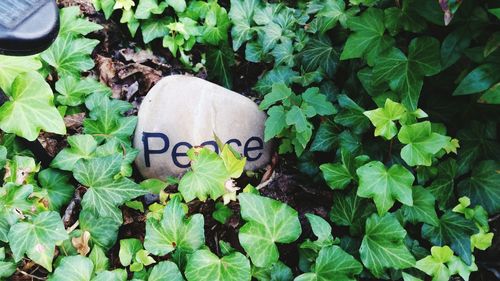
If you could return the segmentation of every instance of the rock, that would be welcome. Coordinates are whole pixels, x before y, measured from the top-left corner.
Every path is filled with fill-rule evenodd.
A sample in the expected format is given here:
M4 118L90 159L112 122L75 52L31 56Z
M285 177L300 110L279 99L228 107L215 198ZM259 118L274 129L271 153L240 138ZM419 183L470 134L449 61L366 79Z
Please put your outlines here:
M223 143L229 143L239 152L247 158L246 170L254 170L264 166L271 160L271 143L263 143L264 127L266 114L259 110L257 105L246 97L200 78L182 75L171 75L163 78L151 89L142 102L138 115L138 123L134 138L134 146L141 151L136 160L136 164L143 177L164 179L168 176L177 176L189 167L189 159L185 153L190 147L203 145L218 152L219 150L214 139L214 133Z

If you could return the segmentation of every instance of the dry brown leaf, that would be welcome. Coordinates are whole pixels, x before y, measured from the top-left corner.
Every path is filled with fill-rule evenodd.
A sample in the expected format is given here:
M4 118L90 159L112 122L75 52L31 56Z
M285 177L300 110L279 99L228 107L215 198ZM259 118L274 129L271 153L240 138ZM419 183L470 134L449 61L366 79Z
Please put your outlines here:
M88 231L84 231L81 236L77 237L73 237L71 241L72 241L72 245L76 248L77 251L80 255L85 256L90 252L89 241L90 237L90 233Z

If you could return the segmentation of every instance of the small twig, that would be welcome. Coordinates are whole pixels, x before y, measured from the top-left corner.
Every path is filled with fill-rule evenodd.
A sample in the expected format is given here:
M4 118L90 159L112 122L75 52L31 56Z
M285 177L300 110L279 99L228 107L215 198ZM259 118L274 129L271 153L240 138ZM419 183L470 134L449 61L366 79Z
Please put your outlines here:
M42 280L47 280L47 278L43 277L39 277L28 273L24 271L19 269L20 268L16 268L16 271L20 273L33 279Z
M63 218L63 222L65 226L68 226L70 222L74 209L80 202L81 201L81 197L79 191L75 189L75 193L73 198L66 208Z
M273 181L276 176L276 172L274 170L273 172L268 180L267 180L263 182L258 185L257 185L256 189L259 190L265 187L271 182Z
M79 225L79 220L77 220L72 226L67 229L67 233L69 234L76 229Z

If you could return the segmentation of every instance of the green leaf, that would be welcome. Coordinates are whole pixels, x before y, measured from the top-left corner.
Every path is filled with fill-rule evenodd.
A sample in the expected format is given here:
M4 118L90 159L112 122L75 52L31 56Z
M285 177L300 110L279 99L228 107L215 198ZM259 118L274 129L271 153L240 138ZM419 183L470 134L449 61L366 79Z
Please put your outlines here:
M415 266L415 259L407 248L404 243L404 239L407 233L392 214L386 214L381 217L374 214L366 220L365 236L363 238L360 250L361 259L363 263L375 277L379 278L383 275L386 268L401 269L409 268Z
M81 35L86 35L89 33L102 29L102 26L99 25L81 17L81 12L79 6L71 6L60 9L60 23L59 36L70 35L74 36Z
M323 174L323 176L328 185L332 189L343 189L350 183L353 178L351 174L343 164L337 163L329 163L327 164L321 164L320 168Z
M15 57L7 56L0 55L0 87L3 91L7 93L11 91L11 86L17 76L22 73L27 72L36 71L42 67L41 63L36 56L19 57Z
M255 267L252 268L252 276L259 281L270 281L274 280L279 281L291 281L293 278L293 274L290 268L280 261L279 261L268 267L263 268Z
M77 106L84 103L85 99L88 94L97 92L106 95L111 96L111 89L102 84L96 80L92 78L78 79L72 76L65 76L56 81L56 90L59 95L55 98L59 104L71 106Z
M459 255L465 263L469 265L472 263L471 244L470 236L478 232L479 231L473 222L466 219L463 216L448 210L447 212L440 217L438 226L432 226L425 224L422 228L422 236L430 241L433 245L440 246L449 245L453 251Z
M365 110L361 107L355 102L346 95L338 95L338 102L341 108L340 112L335 115L334 122L349 128L352 128L355 133L361 133L365 131L369 128L370 124L368 118L363 114Z
M186 1L184 0L166 0L166 3L176 11L176 12L181 13L185 11L186 7Z
M6 261L0 261L0 278L7 278L9 277L16 272L17 265L15 263Z
M479 102L482 102L490 104L500 104L500 83L497 83L487 90L486 90L484 94L480 96Z
M284 83L287 87L292 83L292 78L297 76L299 74L287 66L280 66L274 68L263 75L261 79L257 82L253 89L259 93L263 95L268 93L272 91L272 86L276 83Z
M328 101L326 95L320 93L319 88L313 87L314 88L309 88L302 94L303 102L307 103L307 105L312 106L317 114L323 116L335 114L337 112L333 105Z
M212 217L216 220L222 224L225 224L229 218L233 215L233 211L228 207L222 203L221 202L217 202L215 206L216 210L212 213Z
M55 246L68 238L67 234L61 219L57 212L47 211L39 214L30 222L19 222L11 227L8 236L13 255L16 262L20 261L26 253L29 258L49 271L52 272L52 260L54 256Z
M292 90L284 83L274 83L272 86L272 90L264 96L264 98L258 107L262 110L266 110L271 106L277 103L285 100L293 94Z
M357 235L361 233L363 229L368 216L375 212L376 209L374 205L366 199L356 196L356 191L353 189L346 194L338 192L335 192L333 196L333 202L331 211L329 213L330 220L337 225L349 227L349 232L353 235Z
M413 205L412 193L412 186L414 179L413 174L401 165L396 164L387 169L382 162L376 161L372 161L362 166L355 171L359 177L359 188L357 192L358 196L366 198L373 198L379 215L385 214L393 205L396 200L406 205L411 206Z
M312 72L317 70L321 70L328 77L332 77L335 73L339 58L339 55L337 51L333 46L331 41L326 37L320 37L317 39L311 39L306 45L299 55L301 59L303 69L307 72Z
M285 118L286 123L289 127L293 125L297 131L299 133L313 130L311 129L312 125L308 122L306 115L306 114L302 109L295 105L291 107L291 108L286 114L286 120Z
M439 222L435 209L435 199L431 192L419 186L413 188L413 206L402 206L402 210L404 215L404 219L414 224L418 222L422 222L426 223L430 225L437 226Z
M500 212L500 166L498 162L491 160L487 161L483 161L479 163L473 168L471 177L468 178L462 181L458 184L458 191L461 196L466 196L470 198L473 206L479 205L484 207L485 210L490 214L495 214Z
M155 265L151 271L151 272L148 278L148 281L184 281L184 279L176 264L170 261L163 261Z
M259 267L266 267L278 261L279 253L275 243L290 243L296 240L301 234L301 228L297 213L294 209L278 201L257 195L246 193L241 193L238 197L241 208L241 217L248 222L239 229L239 240L242 246L251 258L253 264Z
M254 13L258 6L260 2L256 0L231 0L231 9L229 12L229 16L233 24L231 35L233 43L233 50L236 51L241 47L243 43L251 39L254 33L255 33L255 29L251 26L253 21L252 20Z
M422 17L418 15L416 9L418 9L418 5L415 0L403 0L401 8L397 7L392 7L384 10L385 16L385 26L392 36L395 36L402 28L403 30L415 33L422 32L427 27L426 22Z
M163 217L160 222L153 218L149 218L146 223L146 234L144 242L144 246L146 250L155 255L165 255L177 249L183 252L191 253L198 249L203 245L205 240L204 233L204 222L202 214L196 214L187 219L185 218L186 212L182 206L177 196L166 205L163 213Z
M208 250L198 250L191 255L188 260L185 272L186 278L191 281L246 281L244 280L250 281L251 279L250 263L244 255L238 252L234 252L229 255L220 258Z
M307 213L306 216L308 220L311 225L312 230L314 234L317 238L317 241L321 242L328 241L333 241L332 230L332 229L328 222L326 221L322 218L316 215Z
M384 108L379 108L374 110L366 111L363 114L368 117L374 126L376 127L374 135L377 136L382 136L386 139L392 139L396 135L398 131L396 125L394 121L402 118L406 112L405 107L398 103L394 102L390 99L386 99L385 103Z
M143 249L142 244L140 240L133 238L129 238L131 239L124 239L120 240L120 244L119 257L120 263L125 267L130 265L133 259L138 251Z
M321 249L320 251L314 267L314 272L310 273L304 273L293 280L296 281L327 281L331 280L354 281L356 280L355 275L360 274L363 269L363 265L350 255L337 246L329 246Z
M428 275L433 276L433 281L448 281L451 275L449 269L445 264L452 260L453 255L453 251L447 246L439 247L433 246L431 249L431 255L428 256L418 261L417 262L415 267L424 272Z
M391 89L401 94L402 103L411 111L417 110L418 101L423 82L423 76L430 76L438 73L441 69L439 53L439 41L431 37L420 37L412 40L409 45L408 58L398 48L393 48L387 53L380 57L377 61L373 70L373 82L375 85L387 81Z
M91 241L106 250L110 248L115 244L118 234L118 230L121 225L122 224L111 217L103 217L95 214L88 210L82 210L79 215L80 229L83 231L88 231L91 235Z
M50 48L45 51L41 54L41 58L50 65L55 68L60 76L65 76L70 75L79 76L81 71L88 71L94 67L94 62L90 55L94 49L101 41L97 40L84 38L75 38L70 34L58 37L50 47Z
M106 256L105 252L97 245L92 248L92 250L89 255L89 258L92 262L94 266L94 272L99 273L97 272L105 271L109 266L109 260Z
M169 34L169 28L166 26L172 21L168 18L164 18L166 19L149 19L142 22L141 25L142 34L144 43L148 43L154 40L154 39L161 38Z
M61 281L65 280L72 281L90 281L93 273L93 265L91 260L85 257L77 255L79 256L70 256L62 258L60 265L56 269L54 273L49 280L52 281Z
M431 166L433 157L450 142L451 138L437 133L432 132L431 125L429 121L422 122L410 125L403 125L398 134L398 139L401 143L406 144L401 150L401 158L410 166L415 166L420 165L427 166Z
M217 79L225 88L231 89L233 84L232 77L231 68L235 63L234 53L231 51L230 47L225 44L223 44L217 48L210 48L207 54L207 66L209 71L208 74L210 79Z
M441 210L444 210L450 208L452 203L456 202L454 195L455 178L457 173L457 167L455 159L450 159L440 163L438 167L438 176L427 189L433 194L436 199Z
M97 274L92 280L93 281L111 281L109 280L118 281L126 281L127 279L127 271L123 269L116 269L112 271L104 271Z
M455 30L447 35L443 41L441 47L441 60L442 68L445 69L454 64L462 57L463 53L469 46L471 42L472 36L469 28L462 27Z
M41 75L35 72L26 72L18 76L14 81L10 90L7 94L10 98L0 108L0 128L7 133L13 133L26 139L32 141L36 139L41 130L58 134L66 134L66 129L62 117L53 104L53 95L50 86L46 83Z
M47 194L46 198L48 205L49 209L55 211L59 211L62 206L70 202L74 192L74 187L69 183L70 179L70 175L61 171L54 169L48 169L41 171L38 175L38 180L41 186L46 193Z
M279 105L277 106L273 106L267 111L268 117L265 123L264 135L264 139L266 142L277 136L282 133L282 132L286 127L286 114L283 106Z
M492 63L487 63L479 66L473 70L464 77L458 86L453 93L454 96L467 95L477 93L486 90L495 83L500 81L500 73L497 71L500 65Z
M214 200L215 200L225 193L225 182L230 178L225 167L224 162L216 153L206 148L202 148L201 150L197 151L190 149L187 154L191 161L191 168L182 178L179 183L179 190L186 201L187 202L191 201L196 198L204 202L209 197Z
M338 133L336 130L335 124L330 120L326 120L326 121L321 123L312 142L310 147L310 151L321 151L325 152L330 151L338 144ZM267 124L266 127L267 130ZM270 116L268 119L269 120Z
M385 29L384 24L384 14L383 10L373 8L369 8L360 16L349 19L347 23L349 27L353 32L346 41L342 52L340 58L342 60L357 58L365 58L368 62L369 65L373 65L375 61L380 59L379 55L389 48L394 44L394 39L384 34Z
M231 23L228 16L227 11L216 3L211 3L208 10L206 15L204 24L204 28L202 32L201 40L206 43L216 46L222 43L222 44L228 41L228 31ZM233 53L229 45L227 48L229 53Z
M114 176L120 172L121 166L123 160L121 155L110 156L95 158L89 160L81 159L76 163L73 174L76 180L88 188L81 202L84 210L89 210L98 215L105 217L110 217L118 222L122 222L122 216L119 206L128 201L146 193L139 185L127 178L123 178L114 179Z
M71 171L73 170L76 163L81 159L91 159L97 147L97 143L95 139L90 135L71 135L67 139L69 146L60 151L52 161L50 165L54 168L57 168L62 170Z

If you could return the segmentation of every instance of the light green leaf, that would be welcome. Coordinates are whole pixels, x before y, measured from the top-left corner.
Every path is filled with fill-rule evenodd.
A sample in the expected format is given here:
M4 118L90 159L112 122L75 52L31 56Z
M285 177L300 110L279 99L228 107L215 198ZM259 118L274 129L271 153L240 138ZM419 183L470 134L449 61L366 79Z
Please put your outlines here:
M155 255L165 255L177 249L183 252L191 253L198 249L203 245L205 240L204 233L204 220L202 214L196 214L188 219L185 218L186 212L183 208L177 196L166 205L163 214L163 218L159 222L153 218L149 218L146 223L146 236L144 242L144 246L146 250Z
M49 279L49 281L90 281L93 273L93 265L91 260L85 257L81 256L70 256L62 258L59 266L56 269L53 275Z
M129 238L131 239L124 239L120 240L120 246L119 255L120 263L124 266L129 266L131 263L134 257L138 251L143 249L142 244L140 240L133 238Z
M409 206L403 205L401 210L402 210L404 215L404 219L414 224L418 222L422 222L426 223L430 225L437 226L439 222L435 209L435 199L431 192L424 188L419 186L413 188L413 206Z
M231 36L233 41L233 50L236 51L240 48L243 43L251 39L254 33L255 33L255 29L251 26L253 21L252 20L254 13L258 6L260 2L256 0L231 0L230 10L228 14L233 24L231 32Z
M311 128L312 126L308 121L305 113L302 109L295 105L293 105L290 110L286 113L286 117L285 121L288 126L294 126L298 133L300 133L312 130Z
M285 129L287 125L286 124L286 114L283 106L279 105L277 106L273 106L267 111L268 117L265 123L264 135L264 139L266 142L277 136L282 133L283 129Z
M179 183L179 190L186 201L187 202L191 201L196 198L205 201L209 197L214 200L225 194L225 182L230 178L224 165L224 161L214 152L206 148L203 148L198 151L190 149L187 154L191 161L191 169L182 178Z
M311 87L313 88L309 88L302 94L303 102L307 103L307 105L312 106L317 114L323 116L335 114L337 111L331 103L327 99L326 95L320 93L319 88L315 87Z
M84 210L89 210L97 215L105 217L110 217L118 222L122 222L122 216L119 206L128 201L146 193L139 185L129 179L123 177L116 179L113 177L120 172L121 166L123 160L121 155L110 156L95 158L88 160L82 159L77 162L75 166L73 175L80 183L88 188L81 202Z
M447 212L440 217L438 226L432 226L425 224L422 228L422 236L430 241L433 245L440 246L449 245L453 251L459 255L466 264L470 265L472 262L471 245L470 236L479 232L479 230L472 221L467 220L461 215L448 210Z
M407 233L392 214L386 214L381 217L375 214L366 220L365 236L363 238L360 250L361 259L363 263L375 277L379 278L383 275L386 268L401 269L409 268L415 266L415 259L407 248L404 243L404 239Z
M398 103L394 102L390 99L386 99L385 103L384 108L379 108L374 110L366 111L363 114L368 117L374 126L376 127L374 135L377 136L382 136L386 139L392 139L396 135L398 131L396 125L394 121L402 118L406 112L405 107Z
M20 261L26 253L29 258L49 271L52 272L52 260L54 256L55 246L68 238L67 234L61 219L57 212L47 211L39 214L30 222L19 222L11 227L8 236L11 250L12 250L15 261Z
M473 259L472 264L470 265L465 264L459 257L453 256L448 264L449 269L451 275L457 274L465 280L468 281L470 276L471 272L477 271L478 269L477 265L474 262L474 256Z
M71 6L60 9L60 23L59 36L72 35L70 36L84 35L102 29L102 26L99 25L81 17L81 12L79 6Z
M242 218L248 222L239 230L239 240L242 246L249 255L253 264L259 267L266 267L278 261L279 253L275 243L290 243L296 240L300 236L301 228L297 213L294 209L278 201L257 195L246 193L241 193L238 197L240 203Z
M363 269L363 265L350 255L337 246L329 246L321 249L320 251L314 267L314 272L302 274L293 280L296 281L328 281L332 280L347 281L356 281L355 275L360 274Z
M217 256L208 250L198 250L189 257L185 272L186 277L188 281L250 281L251 279L250 263L244 255L238 252L234 252L219 259Z
M228 38L228 31L231 24L226 10L222 7L215 3L211 3L207 12L205 19L204 30L203 28L201 39L202 41L215 46L227 42ZM232 50L228 47L228 52Z
M94 272L99 273L97 272L105 271L109 266L109 259L107 258L105 253L102 248L96 245L95 245L89 255L89 259L92 261L94 268Z
M73 135L66 138L69 146L60 151L52 161L50 165L54 168L57 168L62 170L71 171L73 170L76 163L81 159L90 159L94 153L97 147L97 143L95 139L90 135Z
M28 72L35 71L41 68L42 64L36 56L19 57L7 56L0 55L0 88L5 92L11 92L10 88L16 77L20 74L24 72Z
M184 0L166 0L166 3L176 11L176 12L181 13L185 11L186 7L186 1Z
M411 206L413 205L412 193L412 186L414 179L413 174L401 165L396 164L387 169L384 164L378 161L372 161L358 168L356 172L359 177L359 188L357 192L358 196L366 198L373 198L379 215L385 214L393 205L396 200L406 205Z
M111 89L102 84L96 80L92 78L78 79L72 76L65 76L56 81L56 90L59 94L56 98L58 103L65 105L72 106L76 106L84 103L85 99L88 94L97 92L106 95L111 96Z
M155 265L151 271L151 272L147 280L150 281L184 281L184 279L176 264L170 261L163 261Z
M4 261L0 261L0 278L7 278L9 277L16 272L17 265L13 262Z
M90 281L111 281L109 280L118 281L126 281L127 279L127 271L123 269L116 269L112 271L106 271L100 272Z
M428 256L418 261L417 262L415 267L420 270L424 272L428 275L433 276L433 281L448 281L451 275L449 269L445 264L452 260L453 255L453 251L447 246L439 247L433 246L431 249L431 255Z
M110 248L115 244L117 237L119 228L121 224L120 222L111 217L105 217L97 215L88 210L82 210L79 215L80 229L83 231L88 231L91 235L91 241L106 250Z
M160 38L165 36L169 34L169 28L166 26L172 21L168 18L164 18L166 19L150 19L146 20L141 23L141 27L143 39L146 44L157 38Z
M36 139L41 130L58 134L66 134L66 129L62 117L54 106L53 101L53 95L50 86L46 83L41 75L35 72L28 72L18 75L7 94L11 100L4 103L0 108L0 127L4 132L12 133L32 141Z
M287 98L293 94L292 90L284 83L276 83L272 85L272 90L264 96L264 100L260 103L259 107L262 111L267 109L271 106L278 102L286 100Z
M427 166L431 166L433 157L450 142L451 138L437 133L432 132L431 124L428 120L423 122L417 123L410 125L403 125L398 134L398 139L401 143L406 144L401 150L401 158L410 166L415 166L420 165Z

